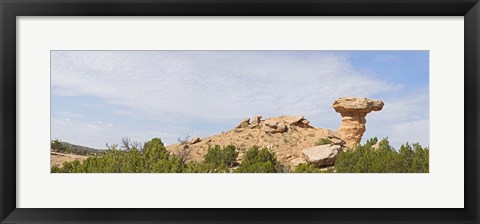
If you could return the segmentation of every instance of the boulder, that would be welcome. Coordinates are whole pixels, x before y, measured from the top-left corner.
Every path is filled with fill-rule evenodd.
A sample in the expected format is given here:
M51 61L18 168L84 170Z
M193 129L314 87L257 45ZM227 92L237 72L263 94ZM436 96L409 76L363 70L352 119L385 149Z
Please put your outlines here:
M262 130L267 133L282 133L287 131L287 127L283 121L267 120L266 119L263 123L263 125Z
M299 158L295 158L295 159L289 161L290 163L293 167L297 167L299 164L307 162L306 161L304 158L300 157Z
M274 119L268 119L264 121L263 125L268 127L276 129L275 128L277 127L278 121L272 120Z
M193 138L191 139L190 144L195 144L201 141L202 140L198 137Z
M283 122L279 122L277 125L277 126L276 130L280 132L283 132L287 131L287 127L285 123Z
M331 140L333 144L342 146L345 145L345 142L339 138L330 138L330 140Z
M307 119L303 119L299 122L303 125L304 125L308 126L309 125L309 121Z
M256 125L260 124L260 123L262 116L254 116L252 119L250 124L252 125Z
M313 163L316 167L323 167L331 165L333 165L337 156L341 151L341 146L337 145L329 144L325 145L322 145L309 148L302 150L302 152L305 157L306 161Z
M304 116L284 116L283 119L287 126L288 125L293 125L299 122L303 119L304 119Z
M236 127L237 128L245 128L249 126L250 122L250 118L246 118L242 120Z

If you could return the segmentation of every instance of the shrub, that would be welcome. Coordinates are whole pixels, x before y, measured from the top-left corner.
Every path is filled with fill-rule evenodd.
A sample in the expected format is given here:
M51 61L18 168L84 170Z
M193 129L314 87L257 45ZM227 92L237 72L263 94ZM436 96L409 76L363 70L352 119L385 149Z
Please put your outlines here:
M83 172L92 173L143 173L147 172L164 173L172 173L183 172L184 165L180 159L167 151L162 141L158 137L144 143L143 152L133 147L128 150L119 150L117 145L109 146L109 149L103 154L89 157L82 163L76 160L71 162L65 162L62 167L52 167L50 172L69 173L79 173Z
M230 168L235 164L238 153L235 146L231 145L225 146L223 148L218 145L214 147L209 146L207 153L204 157L204 159L201 163L190 162L186 164L184 172L189 173L209 173L230 172Z
M295 168L294 172L297 173L320 173L320 170L313 165L314 164L308 163L301 163Z
M260 149L256 146L254 146L247 150L239 167L234 172L241 173L274 173L282 171L282 167L277 160L275 154L269 151L265 148Z
M238 157L238 152L236 152L236 149L232 144L222 148L218 145L214 147L209 147L207 153L204 157L203 163L200 167L209 172L229 172L229 168L233 166L236 161L237 155Z
M231 172L236 164L238 153L235 147L231 145L222 147L217 145L209 148L202 162L187 162L180 157L170 153L159 138L154 138L144 144L142 151L133 147L129 150L119 150L117 145L113 145L104 153L89 157L81 163L77 160L70 162L64 162L61 168L55 166L51 168L51 173L149 173L204 173ZM298 173L327 173L332 172L347 173L429 173L429 147L422 147L419 143L411 144L407 143L401 146L398 151L391 147L387 139L378 140L377 138L371 138L363 145L356 146L354 150L349 150L339 153L335 163L335 169L320 170L310 163L299 164L293 172ZM242 173L269 173L290 172L290 170L277 161L275 154L266 149L253 146L245 152L242 163L233 172Z
M402 145L398 151L391 147L387 139L384 139L379 142L376 138L372 138L363 145L356 146L355 150L348 150L339 154L335 163L335 168L336 172L345 173L424 173L429 171L428 162L429 155L428 148L422 148L419 143L414 144L413 150L409 143ZM373 147L378 141L378 149Z
M51 150L55 152L64 153L72 153L72 150L70 146L65 143L61 141L56 139L56 140L51 141ZM75 154L81 154L77 151L75 151Z
M317 146L321 145L332 144L333 142L328 138L323 138L318 141L316 143Z

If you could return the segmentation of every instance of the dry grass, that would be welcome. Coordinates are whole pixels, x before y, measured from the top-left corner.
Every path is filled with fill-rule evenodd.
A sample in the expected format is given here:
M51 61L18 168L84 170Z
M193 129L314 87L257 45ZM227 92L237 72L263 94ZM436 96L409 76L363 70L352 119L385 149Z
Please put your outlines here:
M51 167L56 166L62 167L64 162L70 162L76 160L83 162L88 156L77 155L73 154L68 154L55 152L51 152Z

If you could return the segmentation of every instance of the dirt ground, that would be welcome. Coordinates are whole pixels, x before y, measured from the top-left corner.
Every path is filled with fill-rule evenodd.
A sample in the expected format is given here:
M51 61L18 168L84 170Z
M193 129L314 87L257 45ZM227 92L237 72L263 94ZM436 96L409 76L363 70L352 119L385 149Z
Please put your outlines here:
M88 156L77 155L73 154L67 154L55 152L51 152L51 167L56 166L62 167L64 162L70 162L76 160L83 162Z

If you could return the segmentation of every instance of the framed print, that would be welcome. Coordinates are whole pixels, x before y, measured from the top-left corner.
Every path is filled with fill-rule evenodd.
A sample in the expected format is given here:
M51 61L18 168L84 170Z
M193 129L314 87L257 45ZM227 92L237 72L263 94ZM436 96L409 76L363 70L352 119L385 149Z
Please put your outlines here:
M317 1L97 1L40 1L1 1L1 42L1 192L0 215L2 223L117 223L211 222L216 223L318 222L387 223L478 223L478 105L479 1L349 1L345 2Z

